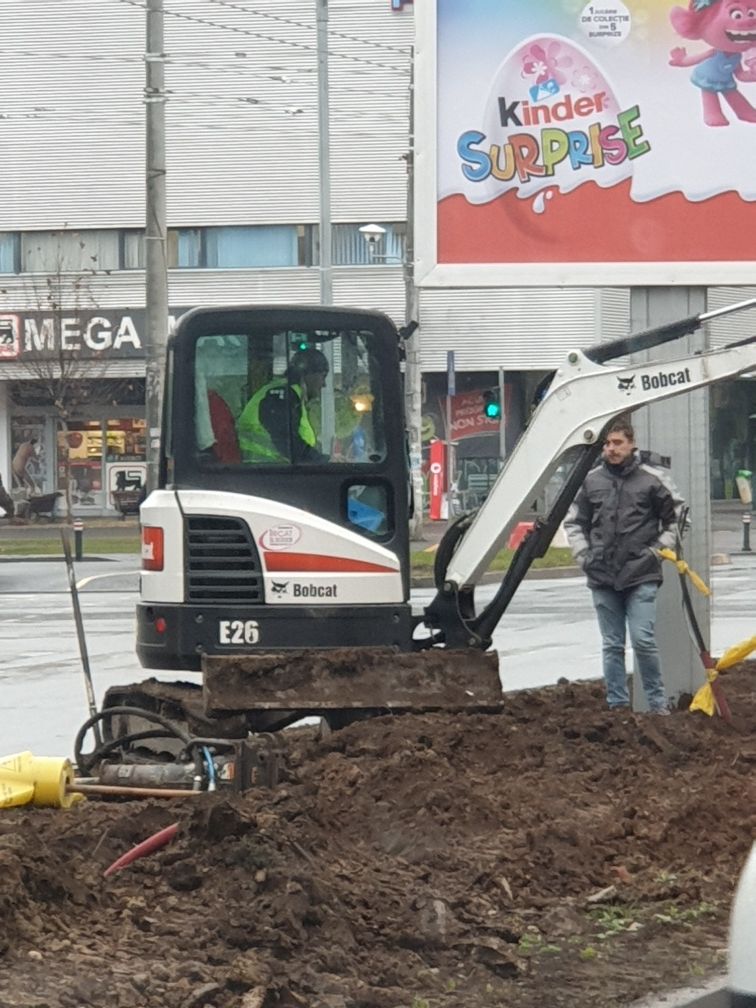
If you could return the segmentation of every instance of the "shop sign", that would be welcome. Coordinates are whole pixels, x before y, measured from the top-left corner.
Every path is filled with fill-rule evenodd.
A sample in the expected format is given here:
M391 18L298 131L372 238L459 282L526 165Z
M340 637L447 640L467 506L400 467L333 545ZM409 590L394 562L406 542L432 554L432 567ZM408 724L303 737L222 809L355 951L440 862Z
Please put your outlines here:
M114 500L113 493L130 491L139 492L146 486L147 478L147 464L143 461L128 460L121 458L118 462L106 464L106 484L108 492L107 504L112 507Z
M19 359L67 353L102 358L145 358L146 314L144 310L97 310L87 312L47 313L40 311L0 314L0 360ZM173 329L181 308L169 317L169 330Z

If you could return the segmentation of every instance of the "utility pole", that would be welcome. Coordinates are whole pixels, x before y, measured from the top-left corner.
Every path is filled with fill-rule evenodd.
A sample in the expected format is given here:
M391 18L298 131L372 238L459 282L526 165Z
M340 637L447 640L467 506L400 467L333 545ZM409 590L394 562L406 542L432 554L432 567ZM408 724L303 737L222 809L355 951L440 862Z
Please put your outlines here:
M166 344L168 332L168 299L166 253L166 175L164 53L163 23L164 19L163 0L146 0L146 80L145 85L146 145L145 290L146 318L146 362L145 403L147 435L147 491L152 491L157 486L159 470L159 445L161 421L161 397L164 375Z
M316 34L318 101L318 154L319 176L319 229L320 301L322 305L331 305L333 300L332 279L332 242L330 172L330 133L329 110L330 102L328 44L328 0L316 0Z
M409 524L410 539L422 540L424 509L424 490L422 472L422 374L420 333L416 324L419 318L419 302L414 271L414 100L414 51L410 60L410 77L408 123L409 144L407 154L407 217L405 251L403 261L405 292L405 320L409 334L405 342L405 410L414 512Z

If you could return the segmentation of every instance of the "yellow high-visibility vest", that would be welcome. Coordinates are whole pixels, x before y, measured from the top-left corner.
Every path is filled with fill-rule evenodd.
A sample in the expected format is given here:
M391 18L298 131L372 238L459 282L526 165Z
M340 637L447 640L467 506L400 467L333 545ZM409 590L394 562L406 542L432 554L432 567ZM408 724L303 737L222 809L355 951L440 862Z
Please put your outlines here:
M303 396L301 386L294 384L289 386L286 378L280 378L268 383L259 389L251 398L237 421L237 431L240 449L244 461L269 461L273 462L290 461L287 457L281 454L274 444L270 434L263 424L260 417L260 406L270 390L289 387L300 399L300 415L298 434L301 440L310 447L314 447L317 442L315 433L310 422Z

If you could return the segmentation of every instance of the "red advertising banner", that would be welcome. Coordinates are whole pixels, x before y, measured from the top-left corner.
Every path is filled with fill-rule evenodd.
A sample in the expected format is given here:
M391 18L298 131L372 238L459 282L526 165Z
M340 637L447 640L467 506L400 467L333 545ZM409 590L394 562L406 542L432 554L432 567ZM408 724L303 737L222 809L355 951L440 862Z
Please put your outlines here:
M484 406L484 390L476 390L466 393L451 396L451 441L457 441L465 438L489 434L499 434L499 418L491 418L485 415Z

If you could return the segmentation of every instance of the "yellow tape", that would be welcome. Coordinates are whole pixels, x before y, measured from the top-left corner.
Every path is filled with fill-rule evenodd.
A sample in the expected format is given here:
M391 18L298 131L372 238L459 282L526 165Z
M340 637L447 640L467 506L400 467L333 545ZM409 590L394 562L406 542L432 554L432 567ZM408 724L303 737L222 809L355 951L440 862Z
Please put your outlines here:
M723 671L747 657L756 647L756 635L751 638L729 648L720 658L716 664L717 670Z
M716 708L714 694L709 680L695 694L690 704L689 709L691 711L699 710L711 717L714 715Z
M678 560L677 556L673 550L666 548L658 550L660 557L674 563L679 573L683 575L687 574L694 586L704 595L710 595L710 589L698 574L692 570L684 560Z

